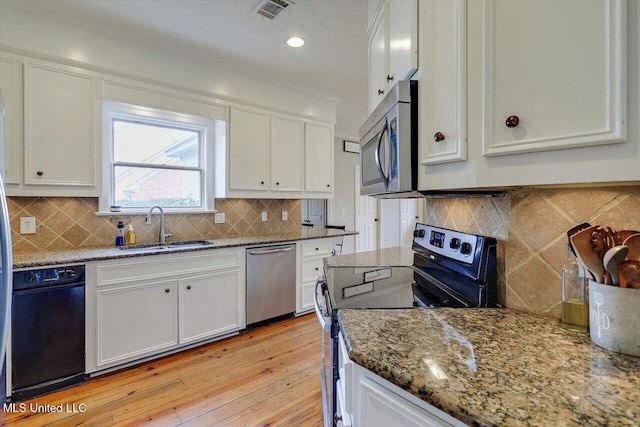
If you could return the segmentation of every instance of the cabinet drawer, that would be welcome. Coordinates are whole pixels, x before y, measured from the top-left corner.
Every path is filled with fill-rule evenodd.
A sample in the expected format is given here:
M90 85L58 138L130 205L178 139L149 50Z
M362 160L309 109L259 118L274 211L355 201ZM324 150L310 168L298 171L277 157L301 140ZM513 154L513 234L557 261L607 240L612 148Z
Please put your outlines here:
M318 255L330 256L331 252L331 244L330 239L323 239L321 240L317 240L306 242L302 244L302 253L303 257L308 257Z
M189 272L236 267L240 266L240 251L219 251L213 250L193 253L153 255L122 260L117 260L99 264L97 268L97 282L99 286L162 277L172 276Z
M323 258L314 258L312 259L307 259L302 261L302 281L313 281L323 274Z

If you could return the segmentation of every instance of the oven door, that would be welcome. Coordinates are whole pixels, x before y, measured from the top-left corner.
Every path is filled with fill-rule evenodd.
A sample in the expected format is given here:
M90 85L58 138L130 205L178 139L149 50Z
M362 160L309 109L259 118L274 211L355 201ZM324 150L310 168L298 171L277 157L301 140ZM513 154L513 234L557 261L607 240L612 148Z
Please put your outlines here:
M328 292L323 278L318 278L316 283L314 303L316 314L322 330L322 357L321 378L323 409L324 427L331 427L334 425L335 401L336 399L334 385L334 361L332 329L332 321L330 304L328 296Z
M361 194L364 195L386 193L391 169L391 152L389 134L386 115L361 139Z

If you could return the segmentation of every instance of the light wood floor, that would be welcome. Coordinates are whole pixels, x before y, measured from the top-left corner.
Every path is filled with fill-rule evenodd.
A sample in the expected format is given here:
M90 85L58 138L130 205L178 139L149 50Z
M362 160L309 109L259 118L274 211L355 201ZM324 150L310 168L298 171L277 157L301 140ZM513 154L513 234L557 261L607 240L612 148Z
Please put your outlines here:
M321 352L321 333L316 317L312 314L258 328L240 335L90 380L84 384L24 402L54 405L86 404L87 412L75 414L63 413L0 413L0 424L20 426L126 426L133 425L178 426L322 426L322 404L320 380Z

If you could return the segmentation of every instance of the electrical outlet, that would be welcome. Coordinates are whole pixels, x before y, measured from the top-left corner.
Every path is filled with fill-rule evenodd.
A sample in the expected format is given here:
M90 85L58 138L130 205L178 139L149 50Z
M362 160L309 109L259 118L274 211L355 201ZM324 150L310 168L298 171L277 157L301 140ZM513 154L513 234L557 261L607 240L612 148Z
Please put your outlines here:
M214 222L217 224L222 224L226 222L225 212L219 212L214 214Z
M282 220L284 221L288 220L288 211L282 211Z
M36 221L35 217L21 217L20 220L20 234L35 234L36 232Z
M261 214L261 218L263 222L266 222L267 220L267 212L265 211L264 210Z

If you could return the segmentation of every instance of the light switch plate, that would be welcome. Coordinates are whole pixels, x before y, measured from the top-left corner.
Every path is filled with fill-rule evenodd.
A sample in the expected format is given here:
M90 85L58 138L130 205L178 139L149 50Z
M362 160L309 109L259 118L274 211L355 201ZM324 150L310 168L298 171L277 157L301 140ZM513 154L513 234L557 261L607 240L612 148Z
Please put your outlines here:
M261 218L263 222L267 221L267 212L265 211L264 210L261 214Z
M225 212L219 212L214 214L214 222L217 224L222 224L226 222Z
M35 234L36 232L36 221L35 217L21 217L20 220L20 234Z
M282 211L282 220L284 221L288 220L288 211Z

